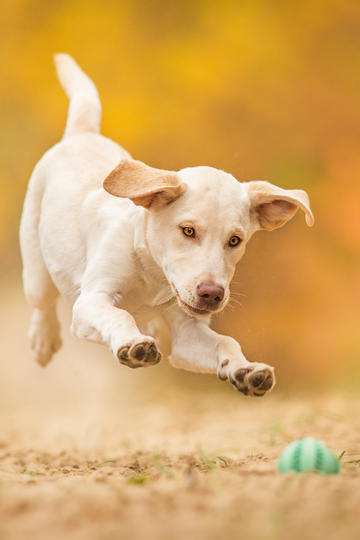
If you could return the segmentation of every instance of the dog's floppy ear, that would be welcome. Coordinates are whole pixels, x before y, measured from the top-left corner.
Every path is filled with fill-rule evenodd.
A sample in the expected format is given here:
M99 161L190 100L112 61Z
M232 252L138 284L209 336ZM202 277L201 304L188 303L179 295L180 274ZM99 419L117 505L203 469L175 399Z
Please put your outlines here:
M157 207L161 205L167 204L181 195L186 190L186 185L180 182L175 172L158 169L150 167L139 161L124 159L117 166L107 177L104 181L103 186L105 190L114 196L131 199L134 204L142 206L148 209L152 206Z
M251 211L255 216L261 229L269 230L269 231L282 226L295 215L296 211L300 208L304 211L307 225L312 226L314 222L314 218L311 210L308 196L306 192L302 190L285 190L265 181L253 181L248 183L248 193L251 203Z

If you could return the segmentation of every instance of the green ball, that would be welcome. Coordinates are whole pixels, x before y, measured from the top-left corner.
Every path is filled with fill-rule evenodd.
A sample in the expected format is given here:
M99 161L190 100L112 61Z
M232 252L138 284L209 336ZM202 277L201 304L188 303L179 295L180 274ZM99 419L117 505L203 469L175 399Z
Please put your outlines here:
M325 443L312 437L309 437L297 440L288 445L278 461L277 469L282 473L295 472L299 473L312 472L317 472L323 474L336 474L340 472L340 462L331 450L327 447Z

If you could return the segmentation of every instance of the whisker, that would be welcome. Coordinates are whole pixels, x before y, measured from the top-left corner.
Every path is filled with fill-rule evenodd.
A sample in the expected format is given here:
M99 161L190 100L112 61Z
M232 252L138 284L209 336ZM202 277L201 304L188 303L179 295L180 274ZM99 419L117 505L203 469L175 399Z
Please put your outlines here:
M243 305L239 300L235 299L231 299L229 302L229 303L239 305L241 307L243 307Z
M235 308L229 301L225 308L221 313L222 317L223 316L226 310L229 309L231 311L235 311Z
M242 308L243 306L243 304L241 302L236 299L230 298L225 309L226 309L228 306L231 311L235 311L237 308L238 310L238 306Z
M247 297L247 295L243 293L241 293L237 291L231 291L231 296L236 296Z

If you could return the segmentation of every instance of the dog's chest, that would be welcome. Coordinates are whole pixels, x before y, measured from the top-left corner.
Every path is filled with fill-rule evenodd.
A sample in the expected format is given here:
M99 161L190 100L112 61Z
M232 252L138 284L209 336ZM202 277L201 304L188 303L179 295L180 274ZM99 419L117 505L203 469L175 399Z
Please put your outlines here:
M135 254L137 270L137 277L136 282L132 288L128 290L121 303L123 308L128 310L133 313L139 313L152 312L166 306L174 297L172 290L161 269L156 264L145 248L138 247Z
M154 309L168 303L174 296L167 282L163 284L148 282L147 283L139 282L138 286L128 292L123 299L124 303L131 305L132 311L142 308Z

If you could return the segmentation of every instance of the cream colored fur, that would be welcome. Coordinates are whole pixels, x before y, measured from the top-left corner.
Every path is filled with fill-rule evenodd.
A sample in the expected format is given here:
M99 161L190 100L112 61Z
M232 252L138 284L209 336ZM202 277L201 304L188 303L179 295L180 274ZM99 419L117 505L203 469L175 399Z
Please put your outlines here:
M34 310L30 330L32 348L38 362L45 366L61 344L55 306L59 293L72 305L73 314L71 330L78 337L107 345L122 364L134 367L156 364L161 358L154 337L143 333L140 329L152 317L161 315L171 330L173 346L170 361L174 366L194 371L216 373L221 380L229 379L236 388L248 395L262 395L273 387L275 380L272 368L263 364L248 362L235 339L215 333L209 326L211 314L224 308L229 298L229 287L236 265L253 233L261 228L270 229L283 225L300 208L305 212L307 223L311 226L313 219L306 193L299 190L284 190L266 182L238 182L232 175L210 167L187 168L177 172L162 171L133 160L120 146L99 134L101 107L96 88L71 57L61 54L55 56L59 78L70 100L68 119L63 139L45 154L34 169L25 200L20 232L25 294ZM200 309L197 287L205 279L224 287L224 297L215 310ZM228 239L237 235L242 241L237 247L230 247ZM193 239L184 235L183 227L194 228L196 235Z

